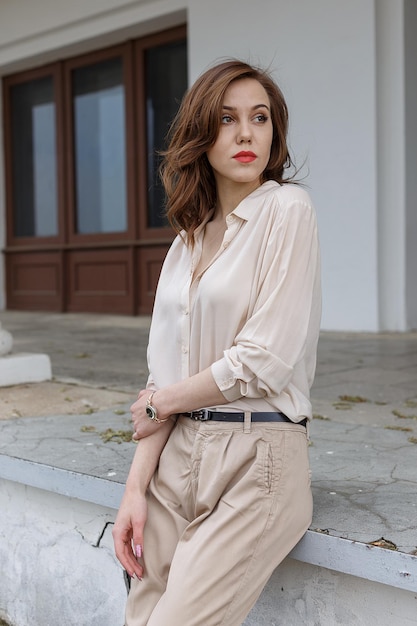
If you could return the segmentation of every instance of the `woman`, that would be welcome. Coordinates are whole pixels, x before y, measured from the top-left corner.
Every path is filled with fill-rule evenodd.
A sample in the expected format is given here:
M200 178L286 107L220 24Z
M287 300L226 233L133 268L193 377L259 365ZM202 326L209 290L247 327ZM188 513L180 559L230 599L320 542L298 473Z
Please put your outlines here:
M117 557L132 579L126 614L126 626L239 626L250 611L273 570L299 541L311 522L312 506L306 425L311 416L309 393L314 374L320 317L319 253L315 215L307 192L285 179L285 170L292 165L286 142L288 122L287 106L279 89L265 72L234 59L213 67L203 74L186 95L172 128L162 172L168 203L168 216L178 234L164 262L156 296L148 347L149 382L131 408L137 448L113 532Z

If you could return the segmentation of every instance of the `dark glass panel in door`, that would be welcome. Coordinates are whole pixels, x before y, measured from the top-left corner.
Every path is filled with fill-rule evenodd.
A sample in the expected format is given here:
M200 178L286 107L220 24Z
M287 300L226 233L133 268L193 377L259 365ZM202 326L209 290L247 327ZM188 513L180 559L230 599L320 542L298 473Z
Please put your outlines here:
M45 237L57 235L58 225L56 130L54 88L52 75L11 86L11 102L12 174L13 219L13 233L15 237Z
M126 145L125 114L125 91L123 81L123 60L118 57L73 70L72 80L73 94L75 180L76 216L76 232L82 234L122 232L127 230Z
M182 98L187 88L187 56L186 41L182 40L154 47L147 50L145 58L146 70L146 118L147 122L148 174L148 228L163 227L167 225L164 215L164 193L158 174L160 159L157 153L165 147L165 141L169 126L175 116Z

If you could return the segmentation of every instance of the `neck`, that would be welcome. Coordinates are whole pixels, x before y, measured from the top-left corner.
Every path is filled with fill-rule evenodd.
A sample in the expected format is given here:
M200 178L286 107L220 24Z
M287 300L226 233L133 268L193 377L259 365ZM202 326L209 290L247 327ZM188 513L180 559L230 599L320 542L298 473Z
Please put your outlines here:
M225 219L238 205L242 200L259 187L261 183L260 181L256 181L249 183L236 183L229 181L223 182L220 184L217 180L217 207L215 212L214 219Z

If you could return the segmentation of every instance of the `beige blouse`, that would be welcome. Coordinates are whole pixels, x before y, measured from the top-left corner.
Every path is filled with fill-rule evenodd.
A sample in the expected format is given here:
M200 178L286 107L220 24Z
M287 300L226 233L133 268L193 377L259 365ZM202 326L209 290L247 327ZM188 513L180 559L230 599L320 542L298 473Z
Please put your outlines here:
M162 388L210 367L215 381L227 401L218 410L243 411L281 411L294 421L313 416L308 394L314 378L321 311L320 262L316 217L308 193L297 185L267 181L243 200L227 217L227 227L221 247L207 268L192 280L194 270L201 255L204 223L196 230L196 244L193 251L178 236L169 250L161 272L155 302L148 347L149 387Z

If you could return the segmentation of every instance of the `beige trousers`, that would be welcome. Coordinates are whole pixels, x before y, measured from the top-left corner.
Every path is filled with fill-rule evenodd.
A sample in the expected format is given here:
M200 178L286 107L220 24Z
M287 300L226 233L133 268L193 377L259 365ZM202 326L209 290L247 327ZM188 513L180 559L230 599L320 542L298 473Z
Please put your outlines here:
M304 534L311 522L312 502L306 431L303 427L286 423L254 423L245 428L240 423L196 422L182 416L178 422L161 456L159 467L149 487L149 507L144 539L144 576L142 581L133 580L126 607L126 626L240 626L255 603L272 572Z

